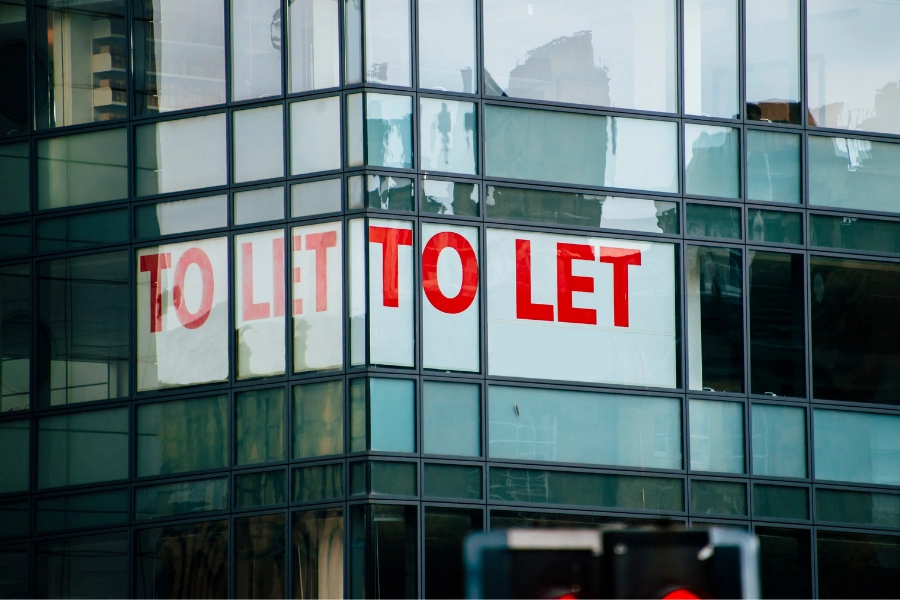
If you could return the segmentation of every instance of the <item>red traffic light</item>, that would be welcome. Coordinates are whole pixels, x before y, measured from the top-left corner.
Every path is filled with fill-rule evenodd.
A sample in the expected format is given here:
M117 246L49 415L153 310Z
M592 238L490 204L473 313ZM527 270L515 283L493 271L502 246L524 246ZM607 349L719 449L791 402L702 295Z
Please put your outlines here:
M699 596L687 589L680 588L669 592L662 596L662 600L700 600L700 596Z

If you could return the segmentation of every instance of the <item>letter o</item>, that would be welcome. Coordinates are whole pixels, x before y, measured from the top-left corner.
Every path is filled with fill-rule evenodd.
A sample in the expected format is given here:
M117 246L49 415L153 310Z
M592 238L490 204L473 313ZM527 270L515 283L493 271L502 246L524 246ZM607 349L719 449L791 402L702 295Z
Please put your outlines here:
M214 285L214 278L211 264L208 255L202 250L195 247L187 250L179 259L176 265L174 277L173 302L178 320L185 328L193 330L202 326L209 317L213 305ZM200 307L196 313L192 313L188 310L184 295L184 282L187 270L191 264L195 264L200 268L202 280L202 290Z
M432 237L424 247L422 255L422 284L424 292L429 301L437 310L449 314L458 314L468 309L472 304L476 296L478 288L478 265L476 253L469 242L461 234L454 232L441 232ZM462 264L462 282L459 292L453 298L449 298L441 291L438 281L438 261L442 250L449 247L454 249L459 256Z

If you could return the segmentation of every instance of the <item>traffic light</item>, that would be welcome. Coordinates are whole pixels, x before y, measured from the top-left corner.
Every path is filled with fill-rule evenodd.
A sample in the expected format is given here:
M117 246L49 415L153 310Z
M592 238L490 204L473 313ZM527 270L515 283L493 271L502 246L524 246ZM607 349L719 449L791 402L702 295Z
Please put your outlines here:
M758 543L754 536L740 531L714 528L710 530L675 530L671 529L619 530L514 529L470 536L466 543L467 590L469 598L654 598L676 600L699 598L759 598Z

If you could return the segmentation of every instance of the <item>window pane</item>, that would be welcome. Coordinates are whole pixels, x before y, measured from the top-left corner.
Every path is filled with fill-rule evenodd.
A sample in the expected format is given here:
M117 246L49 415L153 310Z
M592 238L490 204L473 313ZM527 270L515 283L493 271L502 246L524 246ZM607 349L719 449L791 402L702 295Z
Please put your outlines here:
M30 268L27 264L0 267L0 413L18 410L24 410L30 407L31 326L31 297L32 299Z
M760 549L760 573L762 598L796 598L803 599L812 597L812 576L810 530L766 527L756 527L754 532L759 539ZM846 573L847 562L841 566L842 573ZM834 597L825 595L820 589L820 597Z
M423 213L465 216L479 216L479 184L471 183L453 182L425 179L422 183L422 194L421 209Z
M233 219L234 225L242 225L275 220L281 220L285 219L284 206L284 188L282 186L234 193Z
M284 469L237 475L234 476L235 496L235 508L249 508L278 505L286 503L286 475Z
M809 183L809 201L811 205L858 210L868 210L899 213L900 207L897 191L900 187L900 176L893 167L900 161L900 144L849 138L833 138L817 136L808 136Z
M684 0L684 81L685 113L724 118L737 118L739 113L738 82L738 2L734 0L726 0L719 2L709 2L702 0Z
M410 87L410 0L370 0L364 4L366 81L388 85Z
M293 575L293 598L344 598L344 527L343 508L330 508L328 509L292 513L292 555L291 560Z
M831 522L897 528L900 524L900 496L891 494L884 494L869 492L817 488L815 493L816 507L816 520L822 522Z
M342 454L344 449L343 432L343 380L333 380L324 382L301 385L293 387L293 459Z
M813 394L815 398L862 402L897 403L895 376L900 370L900 340L893 332L900 330L900 264L810 256L811 334L813 373ZM846 315L853 315L852 324L848 326Z
M349 417L350 437L349 452L358 452L367 450L367 397L366 390L368 381L364 378L355 378L350 380L350 398ZM358 471L357 467L364 463L353 463L351 467L351 482L353 478L354 471Z
M334 0L294 0L288 6L289 32L289 62L290 92L294 93L339 86L339 49L338 2ZM348 55L353 51L348 47L345 51ZM350 20L351 16L347 14L344 19ZM359 50L358 45L356 51L358 56Z
M144 239L190 232L227 227L227 196L222 195L201 198L146 205L134 206L135 224L135 238Z
M483 498L483 468L476 465L426 464L424 468L424 496L434 498L460 499L479 500Z
M424 453L429 454L437 454L463 456L481 456L481 415L480 386L473 384L426 381L422 383L423 395L423 425Z
M93 3L85 10L83 3L51 2L39 2L35 9L35 41L39 67L36 71L35 89L36 99L36 120L38 128L44 128L113 120L127 117L126 69L128 61L128 51L125 32L125 0L113 0L105 3Z
M137 114L152 114L224 103L226 99L225 76L225 40L224 3L220 0L193 0L189 3L178 0L134 0L134 31L133 35L134 57L134 78L136 109Z
M896 594L896 565L900 559L900 537L838 532L818 530L816 537L816 548L818 583L818 593L820 598L885 598Z
M350 507L350 533L351 553L349 558L350 578L349 597L418 598L417 519L417 506L372 505L368 506L358 505Z
M129 393L129 372L131 308L128 271L128 254L119 252L69 258L39 263L39 306L41 341L38 350L38 380L40 388L40 406L45 407L126 397Z
M684 511L684 483L682 479L612 475L578 472L552 471L491 467L489 476L490 500L519 503L528 502L575 505L657 511Z
M188 514L227 510L228 506L228 478L218 478L165 484L153 486L139 487L135 489L135 520L142 520Z
M488 176L506 178L671 192L678 192L677 163L677 128L675 123L656 121L485 105L485 169ZM528 153L523 153L521 148L529 148Z
M29 165L29 144L24 142L0 146L0 189L4 190L0 203L0 215L4 215L30 211L31 204L29 194L30 188ZM0 15L3 15L9 5L0 4ZM0 128L1 128L4 117L0 112ZM0 129L0 136L5 132ZM0 100L1 105L5 100Z
M284 173L283 146L283 133L284 129L282 104L250 110L241 110L234 113L233 132L234 156L233 179L235 183L282 177Z
M339 369L343 364L343 246L342 227L340 222L334 222L292 228L292 298L294 358L294 372L307 372L317 370Z
M801 202L800 192L801 188L800 161L800 135L753 130L746 130L747 154L747 196L749 200L764 201L797 204ZM755 0L769 2L771 0ZM780 4L781 0L775 0Z
M700 204L686 204L686 235L693 236L742 240L741 223L741 209L737 208Z
M488 399L489 437L489 456L493 459L515 459L672 469L682 468L681 402L673 398L657 398L542 389L532 389L491 386Z
M228 397L223 395L206 398L171 401L137 406L138 433L137 446L137 477L211 469L229 466Z
M0 257L5 258L20 256L31 253L31 231L30 222L24 221L0 226Z
M743 404L735 402L722 402L691 399L689 408L690 416L690 470L744 474L744 431Z
M517 1L489 0L484 5L484 53L486 94L665 112L676 112L676 26L675 3L668 0L644 0L624 3L611 0Z
M76 494L43 498L36 500L36 527L38 532L43 532L90 527L100 528L130 521L129 506L129 489L121 489L110 491Z
M128 598L129 545L127 532L95 536L48 541L35 544L36 598Z
M424 98L420 98L420 123L421 169L427 171L441 171L475 175L477 171L477 140L476 107L474 103Z
M415 382L411 380L402 380L375 378L369 380L370 388L369 392L370 450L397 452L415 452Z
M40 418L38 422L37 483L39 488L45 488L126 479L129 475L128 462L129 412L127 408L112 409Z
M369 332L369 362L376 365L415 366L414 297L414 245L413 222L405 220L378 220L372 219L368 222L367 274L368 296L361 299L367 301L371 311L368 322ZM358 319L358 299L354 297L357 288L354 282L362 279L354 272L355 250L351 245L351 322ZM397 271L384 269L385 264L396 266ZM351 345L351 364L356 364L353 355L354 349ZM396 273L396 277L390 275L386 277L385 273ZM351 220L351 233L354 224Z
M806 397L805 381L804 274L803 255L749 251L749 317L751 393L775 396Z
M415 187L412 179L391 176L367 175L365 176L355 176L348 178L348 209L368 208L415 212Z
M324 501L342 498L344 494L343 475L343 464L333 464L312 466L293 470L293 502Z
M278 230L234 236L234 267L235 323L237 346L237 375L239 379L284 374L286 361L285 331L284 262L285 247L284 230Z
M840 249L845 249L894 254L900 253L900 222L811 214L809 218L810 236L810 245Z
M136 196L144 196L227 184L226 165L226 123L224 114L211 115L138 126L135 128Z
M800 0L750 0L745 3L746 15L746 58L747 64L746 87L747 119L771 122L800 124Z
M685 193L690 195L740 198L739 160L740 150L739 129L733 128L689 124L685 124Z
M365 219L355 219L348 222L348 278L349 325L350 329L349 336L350 347L349 360L351 366L360 365L366 363L366 352L367 332L366 327L367 309L365 261L366 255ZM398 277L399 275L399 256L398 258Z
M322 171L341 169L340 97L335 96L290 104L291 134L291 174L296 175Z
M425 589L424 598L463 598L466 594L465 586L464 543L470 532L479 532L483 530L484 512L480 509L459 509L439 507L426 507L424 511L424 551Z
M696 390L738 392L743 391L743 365L742 252L737 249L689 246L687 250L687 303L689 354L689 389Z
M900 117L897 113L894 86L896 82L896 58L900 49L900 41L890 33L900 16L900 6L893 3L874 0L810 0L807 9L807 51L809 124L813 125L900 134ZM862 594L864 587L857 590L857 595ZM865 63L866 69L857 68Z
M30 454L30 419L0 422L0 456L4 457L0 465L0 494L25 491L29 490Z
M409 496L418 496L417 473L417 464L409 462L391 462L373 461L368 463L370 472L370 480L369 493L376 495Z
M471 0L464 2L456 2L452 0L419 0L417 7L419 23L418 41L419 87L424 88L474 94L477 90L475 2Z
M285 408L283 387L274 389L258 390L243 392L236 395L236 452L238 465L263 463L283 460L285 456L284 448L285 434Z
M229 340L228 307L229 286L227 238L221 237L138 249L136 260L136 281L138 342L137 349L137 390L142 391L227 380L229 371L228 344ZM192 352L193 348L204 348L202 353Z
M897 443L900 438L900 416L881 414L826 410L814 410L814 433L815 447L814 462L816 479L872 484L900 485L900 448Z
M37 192L39 209L58 208L128 198L127 171L126 128L119 128L38 140L37 145Z
M746 484L720 481L710 481L692 480L691 485L691 514L698 514L733 516L743 516L748 514L746 492Z
M747 228L749 241L753 242L776 243L799 245L803 243L802 226L802 213L795 213L763 210L747 208Z
M234 525L235 563L235 597L251 599L256 598L286 598L286 582L285 515L281 513L235 519Z
M753 489L753 515L756 517L799 520L809 520L809 489L804 487L781 486L754 484Z
M347 167L363 166L364 162L364 153L363 94L357 93L346 96L346 145ZM348 4L357 0L344 0Z
M0 113L0 137L29 131L29 111L28 78L29 66L27 48L26 2L22 0L12 0L0 3L0 22L4 23L0 36L0 48L4 48L0 59L3 69L2 73L4 84L0 90L0 103L4 108Z
M30 576L30 556L27 542L21 545L0 546L0 561L5 566L0 573L0 592L10 598L24 598L28 596Z
M127 209L113 210L39 220L37 224L37 248L38 252L86 248L91 246L127 243L129 239L129 213Z
M807 473L806 417L804 408L756 404L751 407L751 422L753 457L753 475L805 478Z
M413 108L411 96L369 93L365 95L366 101L366 149L367 153L366 164L371 166L409 169L413 168L412 117Z
M175 525L135 531L135 584L136 596L147 598L225 598L227 594L228 570L228 520Z
M0 538L9 537L16 537L28 535L31 526L30 509L30 499L24 499L0 503ZM10 575L7 569L11 563L9 557L4 555L7 548L0 547L0 564L4 565L4 569L0 569L0 593L7 593L5 586L10 584L8 579ZM127 509L125 515L127 519Z
M341 211L341 180L336 178L327 180L291 185L291 217L301 217Z
M231 8L232 90L232 101L248 100L281 94L281 53L282 31L281 4L279 0L232 0Z
M612 524L626 524L630 526L642 526L646 523L646 519L605 516L573 513L541 512L511 511L493 509L490 513L490 529L500 531L515 528L560 529L585 528L597 528L597 526Z

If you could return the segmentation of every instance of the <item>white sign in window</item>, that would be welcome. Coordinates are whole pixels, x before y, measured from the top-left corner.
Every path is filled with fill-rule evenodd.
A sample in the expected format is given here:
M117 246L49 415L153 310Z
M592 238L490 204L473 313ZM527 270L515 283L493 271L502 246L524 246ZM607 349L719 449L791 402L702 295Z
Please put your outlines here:
M413 225L408 220L368 220L368 267L367 271L369 298L369 362L375 364L405 366L414 366L414 317L413 272L414 244Z

